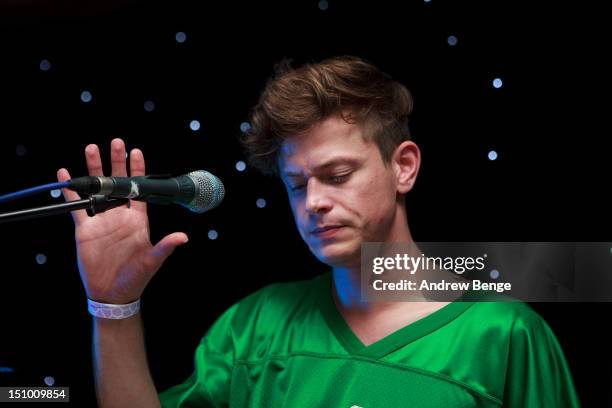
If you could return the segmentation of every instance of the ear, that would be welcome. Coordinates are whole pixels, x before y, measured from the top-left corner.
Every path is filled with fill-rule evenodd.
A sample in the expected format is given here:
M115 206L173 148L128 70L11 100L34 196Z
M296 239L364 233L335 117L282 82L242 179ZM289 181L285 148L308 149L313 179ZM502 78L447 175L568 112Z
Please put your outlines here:
M399 193L404 194L410 191L415 184L421 161L419 148L413 141L403 141L395 150L392 157L392 164L396 178L397 190Z

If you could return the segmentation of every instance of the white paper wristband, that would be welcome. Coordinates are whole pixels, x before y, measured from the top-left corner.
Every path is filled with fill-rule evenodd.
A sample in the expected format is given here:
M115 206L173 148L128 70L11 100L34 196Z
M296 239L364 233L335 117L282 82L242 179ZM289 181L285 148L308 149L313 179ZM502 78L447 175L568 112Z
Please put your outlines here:
M137 300L128 304L107 304L94 301L90 299L87 299L89 313L97 317L108 319L124 319L134 315L140 311L140 299Z

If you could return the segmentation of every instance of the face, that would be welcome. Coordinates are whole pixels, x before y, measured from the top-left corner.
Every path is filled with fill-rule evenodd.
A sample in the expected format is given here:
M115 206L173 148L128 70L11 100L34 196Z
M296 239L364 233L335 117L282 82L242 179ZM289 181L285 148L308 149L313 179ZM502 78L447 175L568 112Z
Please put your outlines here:
M397 210L404 202L398 199L398 179L400 167L385 164L375 143L364 140L359 125L346 123L340 116L333 116L315 126L305 134L288 138L281 147L279 158L280 174L285 185L296 224L302 238L316 257L323 262L333 267L353 267L359 265L361 244L365 241L388 241L394 223L398 223Z

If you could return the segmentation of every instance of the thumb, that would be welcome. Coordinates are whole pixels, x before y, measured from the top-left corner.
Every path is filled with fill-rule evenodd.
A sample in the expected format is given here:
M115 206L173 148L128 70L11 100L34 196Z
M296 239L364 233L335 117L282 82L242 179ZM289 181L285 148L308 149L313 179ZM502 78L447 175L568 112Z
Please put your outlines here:
M188 242L188 236L184 233L180 232L176 232L168 235L163 238L152 248L151 254L155 260L157 266L161 266L161 265L174 251L176 247L183 245Z

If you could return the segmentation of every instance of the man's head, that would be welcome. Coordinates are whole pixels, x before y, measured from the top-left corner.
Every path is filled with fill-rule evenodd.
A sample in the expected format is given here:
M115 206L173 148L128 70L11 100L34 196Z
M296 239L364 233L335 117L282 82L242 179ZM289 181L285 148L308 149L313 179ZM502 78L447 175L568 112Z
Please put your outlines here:
M364 60L353 57L338 57L293 69L285 61L268 83L257 105L253 108L250 119L251 127L243 141L249 155L250 163L265 173L279 175L285 184L298 230L311 250L321 261L336 267L351 267L359 264L361 243L367 241L402 241L410 238L404 208L404 196L414 185L420 162L419 148L409 140L408 120L412 107L412 99L407 89Z

